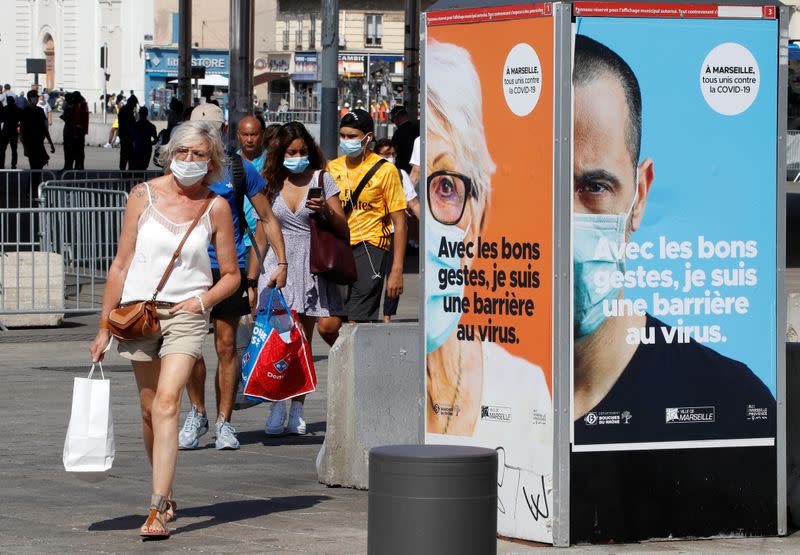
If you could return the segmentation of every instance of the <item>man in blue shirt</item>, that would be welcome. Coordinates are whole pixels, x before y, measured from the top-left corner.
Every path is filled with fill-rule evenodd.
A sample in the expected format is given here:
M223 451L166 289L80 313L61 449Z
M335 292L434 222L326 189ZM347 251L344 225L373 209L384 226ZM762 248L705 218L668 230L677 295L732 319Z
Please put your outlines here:
M218 360L216 379L217 407L216 449L239 449L239 444L230 421L240 371L236 348L236 333L240 317L250 313L246 270L246 248L239 224L239 209L229 166L224 179L208 188L224 198L231 207L241 278L240 288L234 295L216 305L211 312L211 318L214 322L215 344ZM275 252L279 261L278 269L270 278L270 286L284 287L287 275L287 267L282 233L265 194L266 183L254 166L245 159L246 193L265 229L270 246ZM199 358L186 387L192 407L179 434L179 447L183 449L196 449L199 444L199 438L208 431L208 420L206 414L204 398L206 369L204 359ZM203 120L218 125L224 138L226 125L222 110L214 104L205 104L195 108L192 113L191 120ZM209 254L214 282L220 278L215 250L210 245Z
M261 121L255 117L248 115L240 120L237 130L237 136L240 148L237 152L243 159L252 163L258 173L262 174L264 164L266 159L267 153L263 143L264 128ZM254 208L246 197L244 200L244 212L247 223L255 236L255 227L257 219ZM244 244L248 250L251 246L251 240L249 235L245 233ZM249 260L249 256L245 259Z

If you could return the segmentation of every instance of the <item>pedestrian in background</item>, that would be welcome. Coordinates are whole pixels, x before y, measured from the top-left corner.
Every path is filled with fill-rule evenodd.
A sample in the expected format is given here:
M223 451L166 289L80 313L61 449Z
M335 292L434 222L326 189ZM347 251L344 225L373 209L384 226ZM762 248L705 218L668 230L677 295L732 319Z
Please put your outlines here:
M12 92L11 93L11 88L10 84L6 83L3 87L2 93L0 93L0 103L4 108L7 104L7 99L14 96Z
M38 99L37 106L43 110L47 119L48 125L52 125L52 109L45 97L45 95L39 95Z
M136 121L136 112L138 105L138 98L132 94L120 109L118 115L118 135L120 144L119 170L133 169L133 127Z
M64 164L62 171L74 169L75 161L75 156L74 151L78 133L75 118L75 108L74 95L71 91L65 94L65 101L60 119L64 121L62 137L63 139L62 147L63 145Z
M345 310L350 321L355 322L377 321L385 278L389 297L394 298L402 294L404 258L407 240L406 203L400 178L396 169L371 150L370 145L374 137L374 121L365 110L355 109L344 116L340 123L340 148L344 155L328 163L328 169L340 190L340 200L348 218L350 233L350 242L357 268L358 280L349 287L345 301ZM395 247L392 271L387 277L380 273L388 254L391 237L389 223L395 228ZM357 198L353 198L361 182L367 179Z
M73 91L75 132L74 145L75 169L84 170L85 152L85 139L88 134L89 120L89 115L88 104L86 100L79 91Z
M155 126L148 118L149 112L147 107L143 106L138 111L139 117L132 127L132 156L131 169L138 170L147 170L149 166L153 148L158 139L157 130Z
M401 169L396 168L400 176L403 188L405 198L408 208L415 217L419 220L419 199L413 184L407 172ZM396 148L390 140L385 138L377 141L374 150L375 153L385 159L391 164L395 164L396 160ZM384 322L390 322L392 317L396 315L399 302L399 296L391 298L387 289L384 296L383 305L383 318ZM389 229L391 234L389 253L385 260L384 266L380 272L384 275L388 275L391 273L394 254L394 228Z
M392 143L394 144L397 154L396 163L397 167L407 172L411 170L409 162L412 154L414 140L420 135L418 123L415 125L409 118L406 107L398 105L393 108L390 113L391 121L396 125L396 129L392 137Z
M411 169L408 173L413 185L417 187L420 173L421 156L420 153L420 138L419 136L415 138L409 163Z
M5 169L5 154L8 146L11 150L11 169L17 169L18 157L18 128L20 120L20 111L17 106L15 97L10 95L6 97L6 103L2 113L2 128L0 131L0 169Z
M315 325L323 340L332 346L339 334L341 319L335 316L343 313L343 304L338 286L310 272L311 222L312 216L326 220L343 240L349 241L349 230L344 212L338 197L339 190L330 174L324 171L326 163L321 150L303 124L292 122L282 126L271 143L264 170L264 176L268 184L268 199L285 237L288 268L286 286L281 290L290 309L297 312L310 346ZM270 435L290 434L303 435L307 430L303 415L305 395L292 399L287 425L285 402L274 402L265 426L265 434ZM270 250L265 257L263 271L258 281L258 308L262 309L269 295L269 285L267 277L279 267L275 252ZM259 264L254 252L250 255L250 267L257 269ZM257 276L258 272L250 270L247 276ZM256 239L260 243L262 234L260 229ZM248 287L257 280L248 278Z
M216 407L217 411L215 447L219 450L234 450L240 447L235 430L230 423L240 374L240 360L237 354L236 336L241 317L251 313L251 303L246 281L247 276L243 227L240 223L241 207L237 193L241 186L241 191L252 203L267 232L268 243L281 263L269 279L270 283L280 288L286 283L286 262L283 236L265 194L266 183L250 162L244 161L244 182L235 183L229 160L224 169L223 178L210 185L210 189L226 200L233 215L235 241L241 278L241 287L211 310L214 327L215 348L217 356L216 381ZM206 363L201 356L197 361L187 385L187 391L192 407L177 438L181 449L196 449L199 445L199 440L209 429L205 400ZM191 112L191 121L208 121L225 136L227 127L222 110L214 104L208 103L195 107ZM217 258L213 248L209 248L213 280L218 280Z
M41 169L49 162L49 157L44 146L45 139L49 142L51 154L55 152L55 147L49 133L49 128L44 111L36 105L39 94L32 89L27 95L27 106L21 111L20 122L20 136L24 151L31 169Z
M264 129L261 121L253 116L247 115L240 120L237 131L237 139L239 146L238 154L245 160L251 162L258 173L262 175L266 156L266 151L263 144ZM250 228L251 232L255 234L257 219L253 205L248 199L243 198L243 211L245 218L245 224ZM249 261L249 250L253 244L249 234L245 233L243 240L248 251L246 256Z
M173 129L183 121L184 104L176 97L171 97L169 105L169 111L167 119L167 142Z
M181 264L176 264L158 295L159 332L135 340L120 342L118 349L121 356L131 361L139 393L145 449L152 468L152 492L149 516L139 532L146 539L164 539L169 537L168 523L175 517L173 486L177 460L177 438L181 396L194 364L201 354L208 327L208 311L238 288L239 278L230 209L208 188L224 170L225 156L220 135L214 127L204 122L191 122L179 127L163 152L163 166L170 168L165 175L136 186L129 195L117 253L109 271L104 293L99 330L90 348L93 362L101 360L112 336L104 326L110 312L121 303L131 303L151 298L175 250L197 215L202 214L180 253ZM211 243L216 249L220 278L212 284L211 269L207 251Z

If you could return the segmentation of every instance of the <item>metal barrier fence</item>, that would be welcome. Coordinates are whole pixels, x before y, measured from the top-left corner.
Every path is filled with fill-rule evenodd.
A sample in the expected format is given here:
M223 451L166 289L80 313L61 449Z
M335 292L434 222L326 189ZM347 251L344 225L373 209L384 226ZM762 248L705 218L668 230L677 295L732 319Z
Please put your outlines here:
M295 111L282 112L276 111L266 111L263 115L267 124L274 123L286 123L295 121L307 124L318 124L320 121L320 111Z
M46 207L32 208L0 209L0 316L12 314L60 314L93 312L99 310L108 270L113 260L124 215L124 207ZM29 242L11 241L5 230L14 229L16 238L22 236L23 226L28 226L27 235L37 239ZM38 223L39 230L37 234L35 227Z
M100 309L105 279L116 252L128 195L126 191L139 181L142 177L117 174L102 179L50 180L38 186L38 194L32 195L40 207L22 206L0 209L0 329L4 314L7 320L28 315L49 314L47 324L57 323L60 314L95 312Z
M43 208L88 208L92 210L110 208L119 210L106 217L108 225L98 226L95 218L86 216L64 217L65 213L57 212L40 219L41 239L40 245L43 251L60 253L63 257L66 277L76 274L76 278L82 274L104 279L118 247L118 240L128 196L127 192L116 190L76 187L63 184L71 182L55 181L40 185L39 201Z
M35 206L36 202L36 193L39 186L42 182L55 179L56 177L55 172L48 170L5 170L0 170L0 208L14 208L19 207L30 208Z
M59 180L96 180L100 179L133 181L138 183L163 175L163 170L100 170L93 169L89 170L67 170L62 172L58 177Z
M68 180L58 179L45 182L40 185L37 198L40 204L46 200L42 193L46 189L61 188L65 190L70 190L76 192L71 198L77 198L78 193L83 190L89 190L113 192L128 192L137 184L142 182L138 179L132 178L99 178L95 179L86 179ZM85 198L87 203L80 205L70 204L67 206L94 206L88 202L93 202L95 197L89 196ZM48 204L45 206L65 206L60 204Z
M26 188L37 182L39 176L34 175L26 184L23 180L11 182L15 190L18 186L23 190L22 199L17 196L10 206L3 206L3 208L23 210L16 221L12 222L8 219L0 223L0 230L4 243L19 245L24 251L33 251L39 243L42 229L40 218L33 218L33 213L24 209L32 208L36 206L53 208L64 207L80 208L109 207L120 207L124 209L128 192L138 181L134 178L113 178L89 180L49 180L37 185L38 192L28 192Z
M39 186L38 201L40 206L53 208L62 207L96 207L103 208L108 207L125 208L128 196L128 192L113 189L76 187L68 185L71 182L55 181L49 181Z

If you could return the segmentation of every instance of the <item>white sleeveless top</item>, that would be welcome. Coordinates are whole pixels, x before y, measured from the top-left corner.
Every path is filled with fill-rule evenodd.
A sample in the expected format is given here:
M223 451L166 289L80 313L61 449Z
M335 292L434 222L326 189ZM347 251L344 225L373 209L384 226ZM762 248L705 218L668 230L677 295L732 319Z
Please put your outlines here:
M149 184L145 183L148 195L148 204L138 220L138 232L133 259L127 273L120 302L125 303L133 301L150 300L172 256L190 225L191 221L177 224L169 220L153 206ZM206 292L212 286L212 276L208 248L212 234L210 211L217 197L212 201L185 243L169 277L162 291L158 294L157 301L177 303Z

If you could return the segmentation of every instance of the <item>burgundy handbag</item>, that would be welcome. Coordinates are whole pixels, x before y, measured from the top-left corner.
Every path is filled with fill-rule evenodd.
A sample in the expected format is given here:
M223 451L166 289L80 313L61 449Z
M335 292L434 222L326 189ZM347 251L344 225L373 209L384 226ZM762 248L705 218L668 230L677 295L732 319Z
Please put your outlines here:
M357 273L354 256L349 243L349 238L343 238L337 235L331 224L315 214L310 217L310 272L316 274L333 283L341 285L350 285L357 280ZM325 171L319 171L318 186L324 189L323 179Z

